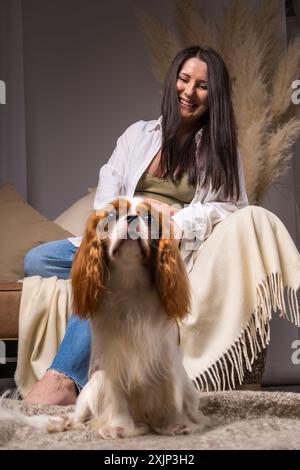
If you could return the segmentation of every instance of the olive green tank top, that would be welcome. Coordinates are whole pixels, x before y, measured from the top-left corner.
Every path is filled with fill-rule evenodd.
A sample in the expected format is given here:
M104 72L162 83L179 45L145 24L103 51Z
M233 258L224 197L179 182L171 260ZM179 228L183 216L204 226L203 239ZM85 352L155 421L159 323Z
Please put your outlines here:
M165 178L153 176L148 173L144 173L139 180L135 191L134 196L149 197L157 199L170 205L177 204L183 206L190 203L194 197L196 189L194 185L190 185L187 174L184 174L178 183L174 183L170 177Z

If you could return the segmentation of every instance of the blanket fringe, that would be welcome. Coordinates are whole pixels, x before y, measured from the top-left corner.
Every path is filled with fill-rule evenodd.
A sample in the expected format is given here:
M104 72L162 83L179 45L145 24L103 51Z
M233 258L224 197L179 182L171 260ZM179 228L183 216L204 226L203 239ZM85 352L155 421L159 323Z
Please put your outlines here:
M281 274L277 273L272 273L266 280L258 285L257 290L257 305L248 323L244 328L232 346L230 346L223 356L207 369L199 374L194 380L195 387L201 391L218 391L231 390L236 388L237 384L242 385L245 374L245 368L251 372L253 370L252 366L259 353L266 348L270 341L270 322L273 312L279 311L279 317L287 319L300 328L300 315L297 294L297 288L284 287Z

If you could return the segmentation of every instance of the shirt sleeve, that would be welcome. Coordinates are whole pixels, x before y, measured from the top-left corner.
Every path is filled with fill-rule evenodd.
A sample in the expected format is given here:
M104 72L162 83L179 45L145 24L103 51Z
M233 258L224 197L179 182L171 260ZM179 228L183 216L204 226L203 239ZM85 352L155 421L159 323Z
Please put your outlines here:
M189 245L192 246L197 250L202 243L210 234L214 225L237 210L246 206L249 204L246 192L244 174L242 162L240 156L238 156L239 179L240 187L240 194L238 199L228 199L224 198L222 187L217 193L215 192L209 191L203 202L198 201L190 204L189 206L178 211L172 218L182 230L182 240L193 242L194 243Z
M102 166L99 172L99 178L94 203L94 209L98 210L105 206L109 202L115 199L121 195L121 190L123 183L125 173L127 168L131 153L131 150L137 134L137 130L139 122L133 124L118 138L116 146L112 154L107 163Z

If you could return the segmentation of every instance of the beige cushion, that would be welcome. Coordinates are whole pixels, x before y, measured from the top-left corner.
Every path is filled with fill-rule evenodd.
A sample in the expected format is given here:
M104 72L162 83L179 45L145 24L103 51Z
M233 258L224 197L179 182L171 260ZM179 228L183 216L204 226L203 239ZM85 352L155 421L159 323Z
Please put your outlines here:
M87 219L93 210L93 204L96 192L96 188L92 189L89 189L89 193L83 197L73 204L70 208L65 211L53 221L65 229L71 232L77 236L83 235Z
M63 229L55 223L47 219L25 202L23 200L12 185L6 184L0 188L0 218L1 222L0 229L0 281L13 281L24 277L23 264L23 260L26 253L32 248L40 244L50 241L65 239L73 234Z

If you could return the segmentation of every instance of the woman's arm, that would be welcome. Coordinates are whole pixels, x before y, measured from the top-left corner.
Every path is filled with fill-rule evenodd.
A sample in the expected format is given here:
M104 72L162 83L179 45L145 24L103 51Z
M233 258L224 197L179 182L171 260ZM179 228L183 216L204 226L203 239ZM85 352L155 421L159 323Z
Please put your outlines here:
M184 239L195 242L195 249L198 249L201 244L210 234L214 225L237 210L246 206L249 204L246 192L243 167L240 157L238 161L239 169L240 194L238 199L228 199L224 198L222 187L218 193L213 192L209 192L204 201L192 203L187 207L182 209L175 214L172 218L182 230Z

